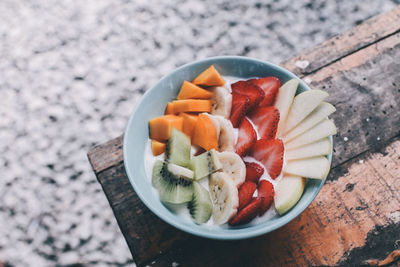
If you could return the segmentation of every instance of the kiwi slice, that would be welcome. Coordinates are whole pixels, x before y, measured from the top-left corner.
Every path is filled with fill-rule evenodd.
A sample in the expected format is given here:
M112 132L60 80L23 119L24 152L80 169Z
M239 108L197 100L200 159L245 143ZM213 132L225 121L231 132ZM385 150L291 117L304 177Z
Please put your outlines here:
M160 199L164 202L170 203L177 204L185 203L191 201L193 196L193 188L192 181L187 177L182 174L182 169L178 176L170 171L168 166L169 164L160 160L155 163L153 168L152 179L152 183L155 188L159 191ZM187 169L186 173L190 173L190 170Z
M194 172L191 170L175 164L171 163L170 162L167 166L169 172L176 176L174 177L180 178L191 181L194 177Z
M164 163L162 160L157 160L154 165L153 167L152 174L152 184L154 188L159 189L161 185L162 175L161 176L161 171L163 167Z
M189 163L189 167L194 173L194 178L195 180L199 180L203 178L208 177L213 173L221 169L222 165L218 158L217 152L213 149L209 151L207 151L197 156L192 158Z
M180 131L175 128L173 128L169 139L167 143L166 150L166 160L170 163L185 167L187 166L190 160L191 143L190 139L187 135Z
M198 224L202 224L208 221L212 214L212 208L213 208L211 200L209 193L202 185L197 182L193 182L193 198L188 204L188 208L191 215L194 221Z

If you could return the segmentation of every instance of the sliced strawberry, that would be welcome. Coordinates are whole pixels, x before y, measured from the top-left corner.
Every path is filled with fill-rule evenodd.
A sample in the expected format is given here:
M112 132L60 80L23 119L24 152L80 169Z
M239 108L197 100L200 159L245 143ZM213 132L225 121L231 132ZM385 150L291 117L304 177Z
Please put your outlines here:
M280 117L279 110L272 106L270 107L260 107L251 113L250 118L254 125L257 127L258 133L261 139L274 139L276 134L277 128L279 121Z
M274 196L275 194L273 184L266 180L261 180L258 186L258 192L257 196L263 199L262 204L260 208L259 213L260 216L264 214L270 207L272 204L274 200Z
M233 127L237 128L239 125L242 119L245 115L249 107L249 99L247 96L239 94L232 93L232 104L230 120L231 120Z
M259 106L271 106L274 104L277 93L280 86L280 81L278 78L274 77L264 77L266 78L252 79L248 81L260 87L265 93L264 99L260 102Z
M260 139L256 141L252 148L252 156L263 164L271 178L276 179L281 172L283 163L284 147L282 141L277 139L271 140Z
M246 181L255 182L253 183L258 183L259 178L261 177L264 172L264 168L257 163L253 162L245 162L246 168Z
M263 90L261 88L254 84L250 82L246 81L239 81L235 83L234 82L231 86L232 90L232 93L235 93L243 95L249 97L249 110L252 110L258 107L259 103L264 99L265 94Z
M235 151L238 155L242 157L243 156L249 151L252 145L256 142L257 138L257 134L254 129L252 125L247 118L248 117L244 117L241 122L239 128L238 135L238 139L235 147Z
M238 210L240 210L248 204L251 200L256 189L257 189L257 185L255 183L251 182L244 182L240 187L238 191L239 201L239 205Z
M234 218L229 221L229 225L233 226L242 224L250 222L250 221L256 217L263 200L262 199L257 197L258 198L253 198L250 203L241 210L238 213Z

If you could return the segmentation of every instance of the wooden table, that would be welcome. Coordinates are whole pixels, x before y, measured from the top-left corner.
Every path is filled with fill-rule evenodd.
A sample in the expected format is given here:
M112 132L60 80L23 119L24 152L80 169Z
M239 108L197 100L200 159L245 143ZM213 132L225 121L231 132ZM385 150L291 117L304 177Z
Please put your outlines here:
M301 77L315 89L326 90L330 95L328 101L336 106L337 110L332 116L338 128L338 133L334 138L334 154L331 171L326 183L313 203L291 223L273 232L253 239L238 241L218 241L199 238L180 231L163 222L145 207L132 188L126 175L122 155L122 136L95 147L89 151L88 156L94 171L106 195L135 261L138 266L173 266L177 264L181 266L338 266L380 265L399 266L400 252L400 6L391 12L372 18L340 36L335 37L281 65Z

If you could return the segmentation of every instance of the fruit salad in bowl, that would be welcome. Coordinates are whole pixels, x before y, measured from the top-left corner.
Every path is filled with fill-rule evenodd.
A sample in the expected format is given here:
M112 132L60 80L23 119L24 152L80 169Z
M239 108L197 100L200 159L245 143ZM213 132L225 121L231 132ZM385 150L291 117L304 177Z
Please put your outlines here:
M124 139L124 160L128 176L137 194L152 211L167 222L185 231L205 237L224 239L236 239L254 236L271 231L289 222L309 205L320 189L329 172L332 150L332 135L336 133L336 127L328 117L336 109L326 101L328 94L320 90L311 90L299 79L287 71L268 63L241 57L217 57L184 66L164 78L144 96L146 106L141 102L131 118ZM139 136L144 137L141 143L132 141ZM155 101L153 110L147 105Z

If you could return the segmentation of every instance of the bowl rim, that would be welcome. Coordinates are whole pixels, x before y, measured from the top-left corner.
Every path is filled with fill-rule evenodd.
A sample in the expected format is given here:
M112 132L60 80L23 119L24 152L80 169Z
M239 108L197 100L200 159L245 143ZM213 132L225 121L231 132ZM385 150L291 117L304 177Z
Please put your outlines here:
M140 190L136 190L138 187L133 178L135 176L127 167L127 148L128 138L123 138L123 155L124 167L131 185L136 194L149 210L159 218L170 225L180 230L200 237L219 240L237 240L250 238L259 236L273 231L284 226L293 220L303 212L314 200L321 190L331 170L331 165L327 177L322 180L307 202L303 204L301 208L292 213L289 212L278 221L274 222L267 227L256 229L252 229L252 227L237 230L236 232L200 232L189 225L182 223L178 220L170 218L165 216L156 209ZM162 83L168 76L185 68L187 68L200 63L216 60L245 60L252 61L255 63L263 64L276 69L293 78L296 78L306 91L312 90L303 80L293 73L278 65L265 61L249 57L241 56L217 56L213 57L209 57L187 63L174 69L165 75L143 94L131 113L123 135L126 136L132 123L134 116L138 109L142 100L160 83ZM331 145L331 153L326 156L330 164L332 163L333 149L333 139L331 135L329 138Z

